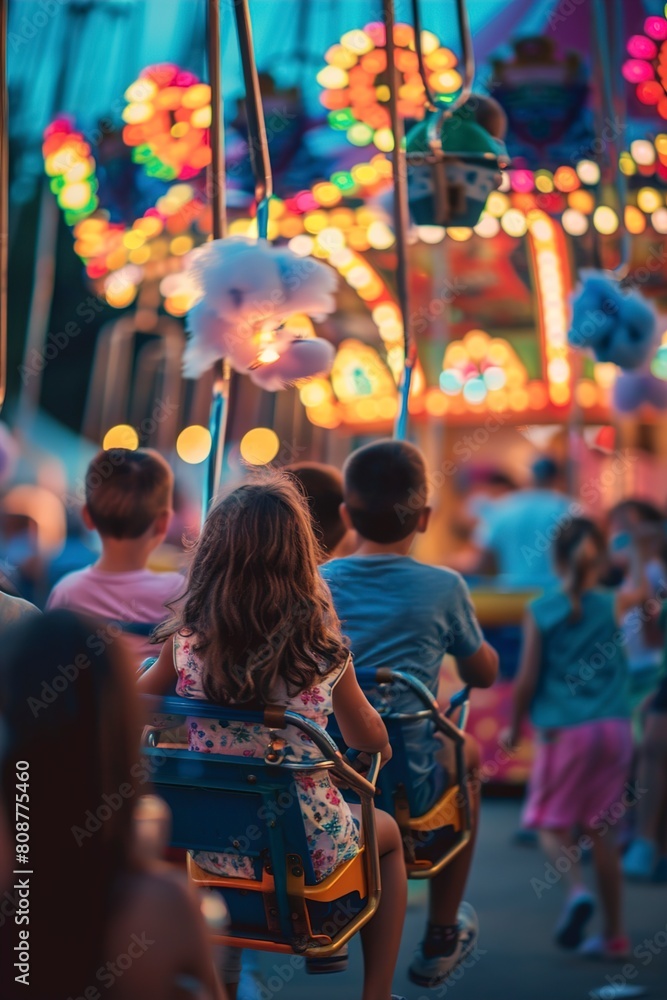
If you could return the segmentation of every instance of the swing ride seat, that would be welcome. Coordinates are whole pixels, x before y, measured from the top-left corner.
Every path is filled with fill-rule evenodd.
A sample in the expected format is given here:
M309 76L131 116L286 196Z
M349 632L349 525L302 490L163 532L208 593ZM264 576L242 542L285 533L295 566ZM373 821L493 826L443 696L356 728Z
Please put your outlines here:
M356 674L361 686L380 713L386 726L393 753L391 760L382 768L377 783L376 806L394 816L401 831L408 878L427 879L436 876L463 849L470 839L471 823L468 789L465 778L464 729L470 689L465 688L454 696L444 714L427 687L419 680L404 672L387 668L374 669L357 669ZM453 745L455 765L450 784L426 813L420 811L415 801L406 737L406 727L428 722ZM389 706L390 698L401 691L409 691L423 706L415 711L397 712ZM461 713L458 727L450 718L458 709Z
M375 785L380 764L379 754L374 755L367 777L362 777L349 765L327 733L312 721L277 706L256 710L224 707L177 697L143 696L142 703L150 718L156 714L214 719L222 728L242 722L265 725L270 731L293 727L313 742L322 756L321 761L300 762L283 759L280 751L268 745L264 758L199 753L168 745L160 746L160 731L152 727L143 733L142 758L156 792L165 799L172 812L171 848L237 854L253 867L254 877L218 876L202 869L188 853L187 866L190 881L198 888L222 893L229 913L229 925L211 930L214 944L304 955L308 960L332 957L374 915L380 896L379 859L374 806ZM360 851L324 879L316 883L294 778L296 774L328 771L353 789L361 801Z

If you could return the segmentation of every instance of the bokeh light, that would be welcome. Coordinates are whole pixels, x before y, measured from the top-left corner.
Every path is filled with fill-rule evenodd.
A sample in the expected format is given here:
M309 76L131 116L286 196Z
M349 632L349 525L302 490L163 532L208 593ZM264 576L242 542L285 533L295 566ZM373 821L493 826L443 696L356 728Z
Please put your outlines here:
M136 450L139 445L139 438L135 428L127 424L118 424L109 429L104 436L102 444L103 449L107 450L115 448L121 448L129 450Z
M245 462L254 466L261 466L270 463L277 456L280 446L280 441L277 434L271 428L259 427L246 432L240 443L240 454Z
M618 229L619 221L617 214L610 206L599 206L595 211L593 217L594 225L598 232L604 235L609 235L614 233Z
M576 209L568 208L562 215L561 220L563 227L568 234L574 236L581 236L588 230L588 220L584 214Z
M188 464L199 464L208 458L211 448L211 435L208 428L198 425L191 425L184 428L178 436L176 443L176 450L179 457Z

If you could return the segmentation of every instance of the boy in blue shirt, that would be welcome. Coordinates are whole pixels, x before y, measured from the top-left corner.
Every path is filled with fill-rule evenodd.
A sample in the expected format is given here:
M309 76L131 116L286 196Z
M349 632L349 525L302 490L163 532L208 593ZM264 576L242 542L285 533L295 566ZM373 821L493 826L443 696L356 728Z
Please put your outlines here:
M436 695L442 659L447 652L455 657L462 682L477 687L489 687L497 676L498 655L483 638L466 585L457 572L416 562L409 554L416 535L426 531L430 515L426 467L420 451L409 443L382 439L353 452L344 466L344 501L340 513L346 525L357 533L359 545L353 556L332 560L320 569L330 588L336 611L349 638L356 668L388 667L407 671L419 679ZM429 921L426 934L411 966L410 977L421 985L434 985L444 980L476 945L477 928L473 910L461 901L471 862L477 823L478 803L471 791L472 837L466 848L430 883ZM406 739L414 791L424 811L430 808L445 790L448 775L440 759L441 745L428 726L412 730ZM396 708L407 711L420 707L408 692ZM469 770L476 765L476 747L467 741L466 760Z

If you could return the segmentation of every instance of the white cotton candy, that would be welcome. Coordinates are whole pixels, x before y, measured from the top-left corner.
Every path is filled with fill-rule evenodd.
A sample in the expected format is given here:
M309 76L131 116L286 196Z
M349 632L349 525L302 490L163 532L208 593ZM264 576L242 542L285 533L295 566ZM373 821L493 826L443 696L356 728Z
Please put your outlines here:
M291 314L303 313L316 318L332 313L336 306L335 294L338 278L333 268L311 258L298 256L285 247L277 248L264 240L256 241L243 237L231 237L226 239L210 241L192 253L187 275L200 297L187 316L188 341L183 360L183 372L186 377L197 378L223 356L236 371L250 374L253 380L267 388L276 389L297 380L330 370L335 351L329 343L318 338L299 341L278 331L271 340L271 345L280 357L272 364L257 364L267 345L266 331L276 330ZM311 345L303 350L303 343Z

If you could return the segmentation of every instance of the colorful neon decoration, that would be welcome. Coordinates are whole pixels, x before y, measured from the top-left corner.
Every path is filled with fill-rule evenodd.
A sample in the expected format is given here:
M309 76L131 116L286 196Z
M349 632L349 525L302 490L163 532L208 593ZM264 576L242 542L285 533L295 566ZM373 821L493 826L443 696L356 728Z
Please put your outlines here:
M528 376L525 367L510 343L502 338L492 338L484 330L471 330L460 340L451 341L447 346L443 362L443 370L440 376L440 388L445 395L451 397L461 396L471 407L487 407L498 410L506 407L518 410L527 409L528 395L526 391Z
M636 95L641 104L656 107L658 113L663 119L667 119L667 4L664 16L649 16L644 23L644 33L631 36L626 47L629 57L622 66L622 74L627 81L635 86Z
M48 126L44 133L43 152L45 173L50 177L50 188L56 196L59 207L63 210L66 222L70 226L94 212L98 205L97 191L96 164L89 145L82 134L75 129L71 120L63 117L57 119Z
M565 238L561 228L546 213L536 210L528 214L529 232L528 238L536 281L539 320L542 334L543 366L548 386L549 401L556 407L565 407L570 403L572 396L572 374L569 361L569 350L567 336L569 327L568 298L571 288L571 282Z
M326 65L317 75L317 81L325 89L319 99L328 112L328 122L333 129L345 132L349 143L362 147L373 144L384 153L394 149L388 106L390 92L388 84L385 24L373 22L360 29L349 30L325 55ZM393 36L396 49L396 64L401 75L398 108L402 118L421 120L425 112L425 93L420 74L413 27L407 24L395 24ZM429 85L444 101L451 100L462 84L462 78L456 68L457 60L453 52L442 46L436 35L424 30L421 37L426 66L430 72Z
M126 91L124 139L145 171L170 186L142 216L128 224L112 223L104 205L99 205L95 158L88 143L72 122L59 118L46 130L43 147L45 168L67 223L74 227L75 249L100 293L117 309L130 305L143 281L157 280L166 311L182 317L192 305L193 293L182 270L188 252L210 233L210 216L200 177L207 157L207 123L210 118L207 86L173 66L148 67ZM382 209L367 203L391 188L391 162L382 146L387 111L381 65L385 47L380 25L348 33L327 54L327 69L342 70L348 79L329 73L321 80L330 123L346 133L357 123L372 129L367 144L380 150L366 161L340 171L287 199L272 198L269 208L269 239L285 239L296 252L328 261L366 303L382 338L383 355L371 348L383 371L395 381L402 363L400 317L384 279L364 255L370 250L390 250L395 237ZM577 237L593 226L603 235L614 235L620 223L613 207L595 201L601 171L592 159L550 170L521 167L505 171L500 191L492 192L476 227L428 227L418 230L419 238L435 243L443 239L493 238L500 230L514 239L527 238L536 272L544 361L544 379L515 386L514 404L528 398L525 408L511 406L507 387L490 388L482 405L471 398L482 393L476 383L452 396L437 386L427 388L421 370L411 397L412 411L465 417L485 405L538 415L572 402L572 388L566 352L560 341L566 321L555 313L556 298L569 282L564 233ZM634 141L619 161L624 174L644 179L624 213L628 232L639 233L650 227L658 234L667 234L664 184L667 180L667 133ZM302 391L309 418L321 426L391 422L395 412L393 397L374 394L343 403L327 380L317 380ZM405 113L417 119L423 117L423 87L412 65L416 56L411 28L397 24L397 40L403 59ZM583 408L600 407L610 392L616 374L597 364L593 378L581 381L576 392ZM433 75L455 71L455 59L430 33L424 33ZM667 37L667 18L649 18L645 25L646 37L660 48ZM238 218L230 224L230 233L256 235L256 219ZM430 81L441 94L456 82L455 77ZM631 59L641 58L639 43L632 44ZM411 86L419 80L421 105Z
M75 250L84 263L88 277L98 284L108 303L116 308L125 308L135 299L140 284L147 279L166 279L180 266L178 261L210 232L210 215L201 184L186 183L201 174L209 161L210 88L191 74L169 64L147 67L125 93L123 141L132 149L133 161L140 163L148 175L167 182L175 180L145 213L128 225L111 221L109 212L98 203L95 159L86 140L69 119L59 118L45 130L43 149L45 170L68 225L74 226ZM183 316L192 305L192 293L180 282L170 295L166 282L164 306L172 315Z

